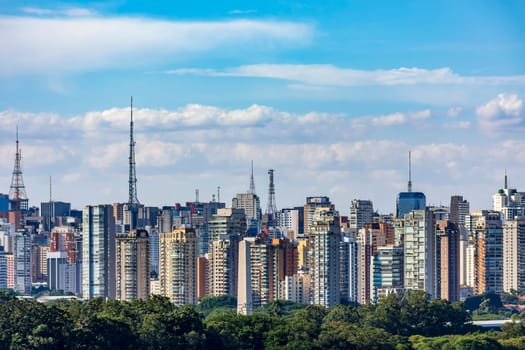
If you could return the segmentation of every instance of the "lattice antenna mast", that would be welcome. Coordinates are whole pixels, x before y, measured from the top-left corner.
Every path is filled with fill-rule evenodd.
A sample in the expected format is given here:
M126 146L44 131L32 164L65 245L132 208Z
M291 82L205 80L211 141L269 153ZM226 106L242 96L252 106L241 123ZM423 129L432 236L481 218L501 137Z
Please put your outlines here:
M268 202L267 206L266 213L273 216L277 211L275 196L274 176L274 172L273 168L268 170L269 178L269 189Z
M133 97L131 97L131 107L130 130L129 158L129 196L128 205L131 207L137 207L140 203L137 196L137 187L136 185L137 181L136 174L135 151L135 143L133 133Z
M408 192L412 192L412 188L411 173L411 151L409 151L409 173L408 188Z
M253 165L253 159L251 162L251 173L250 182L249 193L254 194L256 193L255 186L254 178Z
M23 180L21 162L21 150L19 146L18 125L16 127L16 147L15 162L13 171L12 175L12 179L10 187L9 198L15 206L15 210L28 210L28 198L25 190L25 186Z

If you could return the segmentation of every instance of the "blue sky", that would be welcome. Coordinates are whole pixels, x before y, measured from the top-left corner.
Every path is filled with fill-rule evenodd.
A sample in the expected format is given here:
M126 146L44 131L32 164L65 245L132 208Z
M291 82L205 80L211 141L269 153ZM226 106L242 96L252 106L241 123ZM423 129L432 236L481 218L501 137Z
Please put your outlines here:
M277 206L301 205L309 195L329 195L344 215L352 198L370 198L381 212L393 211L396 193L406 188L406 161L408 149L414 150L414 189L426 192L430 204L446 204L451 194L463 194L475 208L489 208L491 196L501 185L504 169L508 170L513 187L524 188L522 172L525 161L523 146L525 75L525 1L392 1L160 2L126 1L88 2L0 1L0 157L0 192L8 192L13 160L15 125L20 125L26 187L33 206L48 198L48 177L53 175L56 200L70 201L76 206L127 200L127 127L129 96L134 95L136 109L137 171L139 179L139 199L146 204L159 205L192 200L195 187L200 189L202 201L209 199L219 185L224 199L247 189L250 160L254 159L258 192L266 204L267 168L276 169Z

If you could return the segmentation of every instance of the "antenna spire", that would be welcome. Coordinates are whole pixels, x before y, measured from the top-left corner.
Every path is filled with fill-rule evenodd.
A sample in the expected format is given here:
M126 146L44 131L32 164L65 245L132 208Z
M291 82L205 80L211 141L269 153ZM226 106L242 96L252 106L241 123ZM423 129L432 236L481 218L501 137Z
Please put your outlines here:
M408 188L408 192L412 192L412 188L411 173L411 151L409 150L409 167L409 171Z
M253 166L253 159L251 162L251 173L250 182L249 193L254 194L255 194L256 190L255 189L254 175Z
M137 197L137 190L136 185L137 181L136 176L135 150L135 144L133 132L133 124L134 126L133 117L133 97L131 97L130 129L129 158L129 194L128 205L131 207L137 207L140 203Z
M24 211L28 210L28 198L25 190L25 186L23 180L21 162L21 150L19 146L18 123L16 129L16 149L14 169L13 169L11 185L10 186L9 199L11 203L11 209L16 211L20 210Z
M508 187L508 182L507 169L505 169L504 184L504 189L507 189Z
M49 181L49 201L51 204L52 200L52 177L50 174Z

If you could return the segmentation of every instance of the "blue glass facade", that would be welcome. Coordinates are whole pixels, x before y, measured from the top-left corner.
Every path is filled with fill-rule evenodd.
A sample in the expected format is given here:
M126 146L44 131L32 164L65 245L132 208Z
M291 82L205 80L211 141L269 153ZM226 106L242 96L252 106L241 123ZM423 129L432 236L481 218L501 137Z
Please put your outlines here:
M396 202L396 218L403 218L405 214L409 213L414 210L424 210L426 207L426 198L424 193L420 192L399 192Z

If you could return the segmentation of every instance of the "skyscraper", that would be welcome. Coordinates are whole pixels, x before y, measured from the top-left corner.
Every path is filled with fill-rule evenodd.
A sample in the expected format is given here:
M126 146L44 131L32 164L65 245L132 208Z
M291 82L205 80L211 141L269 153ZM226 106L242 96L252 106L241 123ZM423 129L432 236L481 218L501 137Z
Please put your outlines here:
M358 302L359 287L358 282L358 253L359 255L358 243L354 237L344 237L340 244L340 281L341 301L345 300L349 302L356 303Z
M436 297L450 301L450 302L459 301L460 293L460 282L459 278L460 258L459 250L460 246L460 233L456 224L446 220L441 220L436 222L435 228L436 242L436 270L435 274L436 282Z
M351 203L349 217L349 225L351 229L357 230L363 227L365 224L373 222L373 213L374 213L372 201L369 200L353 199Z
M115 226L113 214L113 207L110 205L95 205L93 206L84 206L83 211L82 252L82 295L84 299L88 299L99 297L114 299L116 295L115 288L116 261L115 244L116 239L115 234Z
M357 303L365 304L373 299L373 258L378 248L387 244L387 238L385 232L381 230L379 224L365 224L358 232L356 241L358 245L357 250L357 278L358 292Z
M310 244L311 260L310 273L312 281L312 303L316 305L321 305L327 307L332 307L340 302L340 296L339 285L340 281L339 264L339 249L340 235L339 218L336 212L322 208L316 208L312 218L312 223L308 232Z
M506 221L503 227L503 291L509 294L512 290L517 291L521 291L525 290L525 254L522 252L525 252L525 217L517 217L512 220Z
M403 252L403 248L391 245L378 247L372 259L372 299L375 303L381 298L386 296L391 293L398 293L403 290L404 286Z
M18 230L14 236L14 290L24 295L31 295L31 242L30 234L25 230Z
M466 219L468 229L473 238L475 250L474 251L474 294L481 294L490 291L500 295L503 290L503 235L501 215L498 211L481 210L472 212Z
M126 301L137 299L147 299L150 293L150 281L149 236L147 231L142 229L132 230L128 233L122 233L117 235L116 240L116 299Z
M427 210L414 210L403 216L403 225L404 269L404 283L405 289L409 289L424 290L432 296L436 295L434 274L435 270L435 238L433 217L431 212Z
M330 201L329 197L325 196L319 196L315 197L306 197L306 203L304 207L304 227L303 231L306 235L310 228L313 223L313 217L315 212L317 208L325 208L330 210L335 211L335 205Z
M159 257L159 277L161 294L169 298L174 304L179 306L185 304L197 304L197 234L193 228L185 227L175 228L171 233L161 233L159 239L160 254Z

